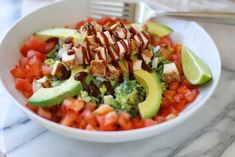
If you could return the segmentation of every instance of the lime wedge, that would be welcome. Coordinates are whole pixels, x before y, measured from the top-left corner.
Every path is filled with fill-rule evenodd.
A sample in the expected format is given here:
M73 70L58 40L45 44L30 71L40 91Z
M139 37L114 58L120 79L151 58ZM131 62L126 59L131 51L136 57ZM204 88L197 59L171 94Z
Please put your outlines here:
M187 79L191 84L196 85L200 85L205 83L211 79L212 79L212 75L209 69L205 63L197 56L188 48L184 46L183 45L182 52L182 61L183 71Z

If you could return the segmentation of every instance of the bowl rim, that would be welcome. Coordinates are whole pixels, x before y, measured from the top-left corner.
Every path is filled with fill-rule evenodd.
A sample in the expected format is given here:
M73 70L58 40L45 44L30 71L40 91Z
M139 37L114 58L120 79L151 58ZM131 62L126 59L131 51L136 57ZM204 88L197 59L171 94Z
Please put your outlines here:
M182 115L180 115L173 119L169 121L155 125L144 128L135 129L131 130L119 131L90 131L82 129L77 128L73 128L61 125L62 124L56 123L41 117L28 109L14 98L10 93L7 88L2 81L1 76L0 77L0 86L10 99L13 100L14 104L16 104L29 118L34 120L35 121L39 122L39 124L45 127L44 123L51 127L67 132L76 133L74 134L80 133L84 135L84 136L95 135L105 137L122 136L129 135L146 133L154 131L160 133L176 126L182 122L187 119L194 113L202 107L211 96L215 90L219 82L221 75L221 59L217 46L209 35L198 23L191 21L190 22L196 27L202 31L207 39L212 45L215 49L215 53L217 57L219 66L218 73L218 79L214 80L213 84L211 84L212 88L203 99L199 102L197 104L194 108L186 112ZM2 47L2 44L5 39L13 28L24 19L28 17L37 12L39 12L44 9L58 4L64 3L67 1L59 1L40 8L18 19L8 30L4 35L1 41L0 42L0 47ZM130 141L132 140L128 140L126 141Z

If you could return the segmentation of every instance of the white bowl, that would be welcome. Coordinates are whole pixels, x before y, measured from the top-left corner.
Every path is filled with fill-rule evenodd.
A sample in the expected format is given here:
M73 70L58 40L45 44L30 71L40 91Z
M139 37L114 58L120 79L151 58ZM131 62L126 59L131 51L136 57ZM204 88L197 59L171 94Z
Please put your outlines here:
M192 49L209 67L213 75L213 79L211 82L200 88L200 93L196 100L192 103L176 118L167 122L157 125L141 129L126 131L107 132L103 131L97 132L99 131L94 132L83 130L66 127L42 118L28 110L24 105L26 103L26 99L15 89L15 82L9 71L17 64L19 59L21 56L19 50L22 45L28 37L37 31L54 26L72 25L79 21L87 18L88 10L88 3L85 1L79 1L73 0L71 1L64 1L45 7L34 12L18 21L8 32L5 36L0 46L0 79L5 91L20 109L32 119L52 131L72 138L95 142L109 142L111 143L138 140L162 133L169 129L170 129L182 122L189 117L202 106L211 95L217 86L219 80L221 69L221 63L218 51L214 43L208 34L196 23L177 20L163 20L162 22L171 27L175 32L171 35L174 41L182 43Z

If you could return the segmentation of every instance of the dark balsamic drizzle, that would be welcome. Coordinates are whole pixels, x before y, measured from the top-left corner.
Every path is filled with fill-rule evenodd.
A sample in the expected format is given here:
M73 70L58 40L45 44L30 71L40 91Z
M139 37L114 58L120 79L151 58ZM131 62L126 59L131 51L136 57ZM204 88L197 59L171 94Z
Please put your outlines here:
M130 80L134 80L135 78L133 67L133 61L130 59L126 61L128 67L129 77Z
M74 79L81 82L83 86L83 88L85 91L89 91L88 88L89 88L86 82L86 78L88 75L88 73L86 72L80 72L76 74L75 73Z
M120 50L120 49L117 43L116 42L113 46L115 50L118 54L119 56Z
M104 42L108 47L110 45L109 41L107 37L104 33L105 32L100 32L100 33L104 40Z
M82 61L83 63L82 64L84 68L86 64L86 60L88 62L87 56L87 52L85 47L83 45L81 48L83 56Z
M114 95L114 90L110 82L111 81L104 81L103 83L105 86L107 90L107 93L113 95Z
M128 52L129 49L127 44L126 44L124 40L120 40L120 42L123 47L126 53L127 52Z
M88 73L86 72L80 72L78 73L74 76L74 79L81 82L83 86L83 89L90 95L94 95L92 96L99 97L101 94L99 88L99 86L98 88L92 80L89 85L86 83L86 79L88 75Z
M87 23L85 26L87 31L87 35L96 35L96 31L94 27L91 23Z
M69 49L67 53L69 55L74 55L75 53L76 52L72 49Z

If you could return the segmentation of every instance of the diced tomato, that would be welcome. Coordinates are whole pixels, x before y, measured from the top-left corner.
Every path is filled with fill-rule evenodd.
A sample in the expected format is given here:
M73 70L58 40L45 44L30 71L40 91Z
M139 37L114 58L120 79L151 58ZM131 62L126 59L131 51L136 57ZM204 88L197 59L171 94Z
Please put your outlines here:
M41 68L42 72L43 75L46 76L50 76L52 71L52 67L51 67L47 65L43 64Z
M67 107L70 106L72 106L73 102L74 104L75 99L73 98L68 98L64 99L64 100L62 104Z
M106 126L111 125L117 123L118 119L118 117L116 113L117 112L110 112L105 115L104 124Z
M21 54L25 57L27 56L27 53L30 49L27 42L22 46L22 48L20 50Z
M90 17L88 17L86 21L89 22L95 21L94 20L94 19Z
M72 126L75 122L77 118L77 114L73 112L68 112L63 118L60 122L60 124L67 126Z
M27 54L27 57L30 59L34 57L34 56L40 60L41 62L44 61L45 57L45 55L40 52L33 50L29 50Z
M170 102L167 98L163 97L161 103L161 108L168 108L170 106Z
M101 125L99 128L99 130L104 131L116 131L117 130L117 126L115 125Z
M38 115L46 119L51 120L52 118L52 114L47 110L40 107L39 106L37 113Z
M40 58L36 56L31 56L33 57L29 58L28 64L30 65L34 64L41 65L42 63L42 62L41 58Z
M10 71L13 77L16 78L25 78L26 72L25 74L26 70L22 67L20 66L15 66L15 68L14 68Z
M96 108L97 106L95 103L90 102L86 103L85 108L86 109L87 109L93 112Z
M174 101L173 97L176 95L176 91L172 90L166 90L164 93L164 97L168 99L170 101Z
M174 100L178 103L183 100L185 99L184 94L180 93L179 93L174 96Z
M84 129L87 130L92 131L96 131L95 126L94 128L91 124L87 124L86 128Z
M173 107L173 105L169 107L170 114L171 113L178 115L178 111ZM175 105L174 104L174 106L175 106Z
M86 22L82 21L78 23L77 22L76 29L80 29L82 25L83 26L85 23Z
M134 128L141 128L141 120L140 116L133 116L135 117L131 118L132 123L133 121Z
M117 126L112 124L108 125L105 125L105 120L106 122L105 117L105 115L101 115L103 116L98 116L96 117L99 124L99 130L104 131L112 131L117 130Z
M64 106L69 110L71 110L75 112L76 113L77 113L84 108L84 103L85 105L84 101L80 100L82 99L67 98L65 99L64 100L62 104Z
M124 112L120 112L119 115L118 119L118 123L120 126L122 130L129 130L134 128L134 126L131 120L130 119L130 115L128 113Z
M28 72L28 75L32 76L36 79L42 78L41 77L42 75L41 70L41 66L37 64L34 64L30 65Z
M79 99L75 99L74 103L72 104L71 109L76 112L77 112L81 111L84 107L85 106L85 102L83 100Z
M111 22L112 23L113 22L111 18L109 17L104 17L102 18L98 21L96 22L101 25L105 25L106 23Z
M104 125L104 117L105 119L104 115L96 115L96 119L98 123L100 126Z
M45 52L47 53L54 49L58 42L58 38L51 38L47 40L46 41Z
M144 127L152 126L158 123L154 120L152 119L146 119L142 121L144 122L143 123Z
M177 112L180 112L185 108L186 102L185 100L181 100L180 103L179 101L176 107Z
M179 82L172 82L168 84L169 89L172 90L177 90L177 89L179 86Z
M161 39L160 37L156 36L152 36L151 42L150 43L155 47L159 45L160 45Z
M85 121L88 123L94 125L92 126L97 126L98 124L98 122L95 116L89 109L85 109L82 113L83 116Z
M163 116L164 117L168 115L169 113L170 115L170 106L167 108L160 108L159 112L158 113L159 116Z
M171 45L172 43L172 41L170 37L168 36L164 36L166 37L161 37L161 39L160 44L163 45Z
M29 92L33 91L32 90L32 84L26 79L17 78L16 80L16 84L15 85L17 90Z
M30 76L27 72L26 79L31 83L34 81L35 77L31 75Z
M182 82L183 86L184 84L188 89L192 89L193 87L192 83L191 85L190 82L188 80L184 79Z
M38 107L30 105L28 102L25 106L30 110L31 110L31 111L36 113L38 109Z
M155 118L156 121L158 125L159 124L166 121L165 117L161 116L158 116L158 114Z
M38 51L42 53L45 53L45 48L46 44L44 40L41 39L34 36L31 36L29 40L28 39L27 43L29 50L33 50Z
M187 92L189 90L185 85L181 85L177 90L178 93L182 93L183 94Z
M28 65L28 58L26 57L24 57L20 59L19 64L20 66L25 67Z
M77 112L77 117L75 123L76 127L81 129L85 129L86 125L87 127L87 122L85 121L81 112L79 112L78 114Z
M193 102L196 98L198 94L198 90L196 89L191 90L187 91L184 95L187 102L188 103L189 103Z

